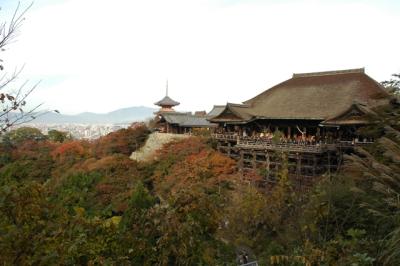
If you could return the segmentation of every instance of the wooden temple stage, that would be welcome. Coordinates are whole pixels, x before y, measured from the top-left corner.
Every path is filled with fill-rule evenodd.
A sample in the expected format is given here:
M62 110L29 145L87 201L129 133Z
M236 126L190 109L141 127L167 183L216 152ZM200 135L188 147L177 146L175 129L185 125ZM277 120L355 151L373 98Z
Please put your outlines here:
M299 185L306 185L312 181L314 177L320 176L326 173L333 173L337 171L341 165L343 154L347 152L351 152L355 146L359 146L371 144L371 142L358 142L354 143L347 141L343 141L335 143L324 143L308 144L274 142L271 140L267 140L259 138L241 137L231 134L213 134L211 137L217 141L217 150L225 154L238 161L238 166L240 171L255 170L265 174L265 181L274 183L280 170L282 169L282 164L285 163L283 156L287 158L287 164L289 175L296 180L297 183L304 183Z

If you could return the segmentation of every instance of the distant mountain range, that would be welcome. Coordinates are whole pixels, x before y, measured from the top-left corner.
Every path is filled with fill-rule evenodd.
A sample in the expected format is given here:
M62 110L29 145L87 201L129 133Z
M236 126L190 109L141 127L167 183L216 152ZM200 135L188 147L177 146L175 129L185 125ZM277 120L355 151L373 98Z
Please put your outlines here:
M148 107L140 106L138 107L132 107L119 109L108 113L96 113L86 112L75 115L67 115L55 113L48 113L32 121L32 123L61 124L66 123L93 124L107 124L130 123L139 121L143 121L154 116L154 112L158 109Z

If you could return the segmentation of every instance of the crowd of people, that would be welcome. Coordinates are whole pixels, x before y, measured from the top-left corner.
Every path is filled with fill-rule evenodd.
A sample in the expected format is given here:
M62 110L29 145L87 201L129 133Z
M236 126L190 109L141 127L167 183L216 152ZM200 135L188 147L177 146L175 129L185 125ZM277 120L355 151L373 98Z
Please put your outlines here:
M224 131L223 129L216 132L218 134L231 135L233 138L244 141L253 141L271 143L295 144L306 145L334 144L341 142L347 142L350 144L373 142L365 138L361 139L356 137L343 140L344 139L335 138L333 134L329 132L323 136L318 132L315 134L308 134L304 132L300 132L296 134L285 134L281 131L277 131L273 132L269 131L260 132L252 131L251 132L244 130L230 132Z

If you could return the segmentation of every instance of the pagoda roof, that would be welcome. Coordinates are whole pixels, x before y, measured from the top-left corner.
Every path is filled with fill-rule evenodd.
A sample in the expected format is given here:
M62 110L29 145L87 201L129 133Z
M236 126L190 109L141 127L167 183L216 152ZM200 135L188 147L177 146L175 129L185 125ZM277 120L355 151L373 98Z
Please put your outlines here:
M176 106L180 104L179 102L172 100L167 94L164 98L159 101L153 104L160 106Z

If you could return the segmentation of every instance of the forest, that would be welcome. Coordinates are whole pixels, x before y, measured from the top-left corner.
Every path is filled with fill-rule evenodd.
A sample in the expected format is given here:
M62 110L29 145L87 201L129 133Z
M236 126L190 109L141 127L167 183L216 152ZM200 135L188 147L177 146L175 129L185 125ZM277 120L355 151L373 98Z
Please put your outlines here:
M238 256L244 254L261 265L400 265L400 218L400 105L395 100L392 105L380 108L370 117L372 124L360 130L376 139L373 145L356 149L353 154L346 155L344 164L338 173L321 176L308 191L299 191L291 184L287 169L283 168L275 185L268 189L256 186L260 173L252 173L253 182L243 179L237 168L236 162L213 149L214 142L205 136L194 137L169 143L156 153L155 159L147 162L139 162L129 159L129 155L144 144L151 130L143 124L111 133L94 141L73 140L64 132L52 131L45 135L35 128L23 127L4 134L0 147L0 261L6 265L238 265ZM286 154L281 154L283 162Z

